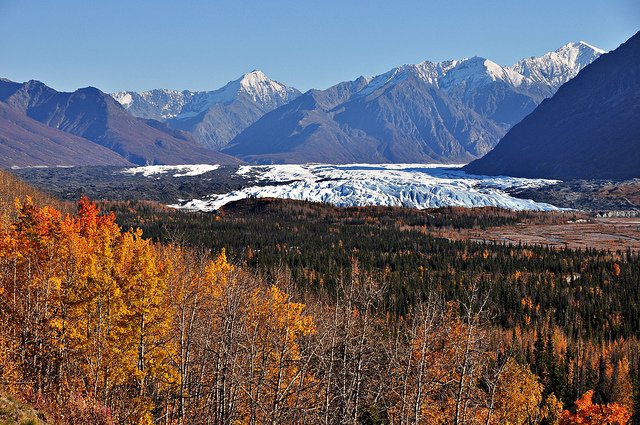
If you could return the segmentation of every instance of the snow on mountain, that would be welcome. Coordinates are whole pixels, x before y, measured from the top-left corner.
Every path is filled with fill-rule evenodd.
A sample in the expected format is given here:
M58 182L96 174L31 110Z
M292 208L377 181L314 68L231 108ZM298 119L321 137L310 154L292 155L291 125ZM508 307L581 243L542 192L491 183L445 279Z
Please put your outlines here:
M580 70L592 62L606 52L585 42L581 41L569 43L552 52L550 52L540 57L531 57L520 61L508 68L510 70L519 73L526 79L529 84L544 84L556 89L566 82L575 77Z
M247 94L258 104L262 106L266 109L272 109L290 101L297 97L301 93L296 89L285 85L270 79L262 72L255 70L250 73L244 75L239 81L239 90Z
M568 44L538 58L525 59L512 66L503 66L483 57L404 65L377 76L338 84L325 90L311 90L303 95L297 90L270 79L261 71L252 71L214 91L200 92L157 90L142 93L126 92L113 95L132 115L164 121L170 127L190 133L199 144L212 150L221 150L250 162L267 163L342 162L467 162L483 155L493 148L509 129L534 110L536 106L601 54L601 50L582 42Z
M424 61L418 64L400 66L378 76L340 83L325 90L311 90L293 101L263 116L229 141L221 150L251 163L297 163L318 162L341 163L438 162L445 163L466 162L481 157L493 148L509 129L533 111L544 99L554 94L561 82L566 81L602 52L581 43L571 43L556 52L534 60L537 68L549 68L549 79L535 79L533 74L524 75L512 67L505 67L483 57L437 62Z
M464 168L473 172L533 177L546 177L566 179L607 179L622 180L640 177L640 119L640 31L614 50L602 56L561 87L554 95L510 130L491 152ZM585 63L598 53L584 43L573 43L548 56L555 59L547 64ZM536 61L528 61L529 66ZM546 76L541 72L535 75Z
M581 41L569 43L552 52L547 53L540 57L532 57L522 60L511 66L502 66L488 59L476 56L468 59L434 62L426 61L413 65L404 65L374 77L369 77L369 83L358 95L367 95L388 84L393 84L404 80L409 73L413 74L428 83L445 90L459 86L473 84L480 85L501 80L514 87L544 85L554 90L575 76L581 69L606 52L585 42Z
M218 90L194 92L186 90L182 91L163 89L156 89L138 93L130 91L125 91L111 94L117 101L134 116L161 120L189 118L202 113L214 105L232 102L241 94L245 94L260 107L267 111L290 101L300 94L298 90L268 78L262 71L254 70L229 83Z
M502 66L486 58L474 57L467 59L436 62L425 61L418 64L404 65L374 77L367 77L368 83L357 95L365 96L386 85L402 81L410 74L416 75L425 82L446 90L462 85L477 84L481 85L500 80L514 87L526 86L530 87L543 85L545 94L550 95L550 88L554 91L561 85L574 77L582 68L606 52L585 42L581 41L569 43L540 57L533 57L522 60L511 66ZM156 89L139 93L126 91L111 94L115 99L134 116L164 121L170 119L188 119L198 115L215 105L229 103L244 94L263 110L267 112L291 101L300 95L299 91L267 77L262 71L254 70L216 90L199 92Z
M209 92L203 92L195 94L190 102L184 105L180 113L175 116L178 119L186 119L200 114L215 105L229 103L235 100L241 95L245 95L249 97L253 103L266 112L271 110L296 98L301 93L296 89L285 85L274 80L269 79L262 71L256 70L245 74L238 79L228 83L223 87L217 90Z
M355 164L341 165L307 164L296 165L240 166L235 174L244 177L247 185L239 190L221 194L213 194L204 199L181 200L172 207L201 211L215 211L230 202L251 197L293 199L328 203L339 206L398 206L422 209L449 206L474 207L492 206L515 210L558 210L552 205L512 197L505 191L512 188L537 187L554 184L554 180L513 178L504 176L492 177L469 175L458 169L461 165L452 166L413 164ZM158 173L168 172L167 167L150 166L128 169L124 173L132 175L141 174L151 178ZM187 165L178 176L192 175L205 169L199 166L185 172Z
M119 92L112 95L128 112L137 117L166 122L170 127L189 132L200 145L218 151L238 134L268 112L291 101L301 94L298 90L268 78L262 71L254 70L216 90L195 92L158 89L140 93L130 92Z
M453 62L453 66L448 68L438 83L441 88L445 90L452 87L464 84L471 84L482 85L497 81L503 81L514 87L519 87L526 78L522 75L508 68L503 67L488 59L476 56L472 58Z
M130 91L124 91L111 94L111 96L123 106L128 112L137 117L162 121L176 117L180 112L198 93L187 91L181 91L162 89L155 89L138 93Z

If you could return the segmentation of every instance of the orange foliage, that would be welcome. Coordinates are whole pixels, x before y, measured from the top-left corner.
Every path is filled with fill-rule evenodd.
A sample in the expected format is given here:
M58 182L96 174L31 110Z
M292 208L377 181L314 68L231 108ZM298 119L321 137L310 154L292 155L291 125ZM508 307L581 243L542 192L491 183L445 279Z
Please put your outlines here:
M32 382L31 388L21 388L20 392L42 398L50 398L55 404L68 405L70 393L83 394L96 405L111 407L115 418L126 417L137 423L150 423L152 403L148 389L153 381L156 392L172 382L169 361L173 354L172 344L166 342L169 328L166 312L166 282L155 249L149 241L142 239L140 231L122 232L112 214L102 215L96 205L84 198L79 202L77 215L64 215L50 207L37 208L29 198L23 203L16 202L17 218L0 237L0 301L5 308L0 312L3 333L1 341L12 349L2 361L3 375L11 374L15 381ZM118 393L118 388L128 388L135 396Z
M575 402L576 406L576 412L572 413L566 410L561 413L561 425L587 424L596 425L625 425L629 420L631 415L626 408L615 403L605 405L593 404L592 400L594 391L590 390Z
M612 273L611 271L612 276L616 277L620 275L621 271L620 267L618 263L614 263L612 267Z

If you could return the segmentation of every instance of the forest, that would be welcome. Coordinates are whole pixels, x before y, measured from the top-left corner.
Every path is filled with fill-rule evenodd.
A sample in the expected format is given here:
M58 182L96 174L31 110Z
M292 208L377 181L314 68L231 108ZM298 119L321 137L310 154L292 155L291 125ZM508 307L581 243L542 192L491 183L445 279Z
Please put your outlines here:
M563 424L638 424L640 411L640 293L640 259L635 251L581 250L449 240L432 236L431 229L494 226L529 220L567 220L567 215L508 212L494 209L417 211L393 208L340 208L294 201L248 200L234 204L214 215L180 212L147 202L93 202L83 197L76 206L59 202L5 177L4 193L0 193L0 389L46 413L43 423L78 424Z

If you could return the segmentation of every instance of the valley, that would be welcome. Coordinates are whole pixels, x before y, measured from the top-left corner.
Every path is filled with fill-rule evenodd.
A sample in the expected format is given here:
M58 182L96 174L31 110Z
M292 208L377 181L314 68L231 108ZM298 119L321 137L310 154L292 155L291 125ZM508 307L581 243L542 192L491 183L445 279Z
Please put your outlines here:
M515 245L521 244L546 246L556 248L582 249L625 250L640 251L640 217L620 217L608 218L580 215L577 219L566 216L564 222L548 223L543 220L539 220L532 222L521 222L516 224L482 229L450 230L446 229L434 231L434 235L453 240L468 240L484 243L488 242Z
M554 185L555 181L540 179L515 179L508 177L488 177L469 175L459 170L459 166L445 166L434 164L348 164L342 165L314 164L294 165L262 166L152 166L132 168L104 167L42 168L26 168L12 170L16 174L39 187L65 199L73 200L83 195L96 199L129 200L140 199L153 200L191 211L213 212L230 202L246 198L282 198L327 203L339 206L400 206L420 209L447 206L474 207L491 206L517 210L558 210L553 205L510 196L508 191L538 188Z
M431 211L435 208L450 207L478 208L497 207L507 210L539 212L526 219L520 218L513 223L496 226L474 226L470 228L452 228L444 226L428 230L430 234L452 240L547 246L557 248L619 250L640 251L640 185L637 181L583 180L562 181L466 175L458 166L391 164L360 164L342 165L308 164L304 165L239 166L201 165L124 167L67 167L14 169L13 173L58 198L73 202L83 196L96 200L115 201L150 201L189 213L214 213L202 215L203 220L210 220L225 210L225 205L258 198L304 201L342 207L395 207Z
M42 2L30 10L19 1L1 10L17 14L0 28L11 27L0 76L0 423L79 425L323 424L328 425L640 425L640 31L618 30L609 13L595 3L567 8L564 2L532 5L503 2L431 5L381 2L373 7L328 1L286 5L249 0L239 8L233 2L141 5L134 3L86 5ZM536 20L545 22L544 33L526 30ZM609 51L579 40L583 36Z

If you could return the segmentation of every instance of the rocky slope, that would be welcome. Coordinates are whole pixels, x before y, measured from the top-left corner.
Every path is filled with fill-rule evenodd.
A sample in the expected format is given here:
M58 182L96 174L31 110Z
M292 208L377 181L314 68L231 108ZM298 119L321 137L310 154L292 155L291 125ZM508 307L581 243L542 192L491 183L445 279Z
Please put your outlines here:
M615 50L601 57L585 68L573 79L562 86L553 97L542 102L536 110L511 129L494 150L465 168L468 172L495 175L501 174L526 177L540 177L566 179L628 179L640 176L640 32Z
M457 61L429 62L399 67L379 76L342 83L323 91L311 90L295 100L265 115L233 139L223 151L252 162L265 163L326 162L467 162L484 154L493 148L508 129L527 115L545 98L601 54L601 50L582 42L569 44L539 58L529 58L506 68L487 59L478 57Z

